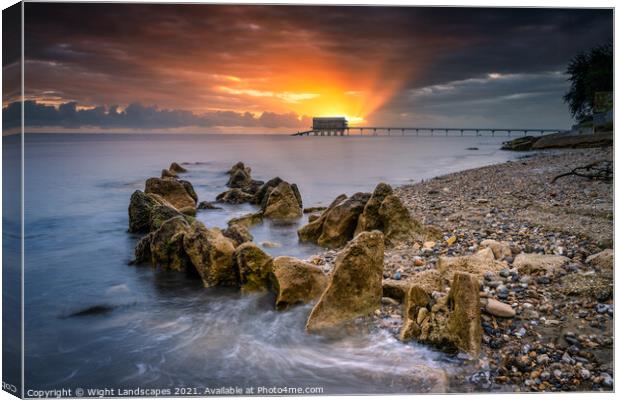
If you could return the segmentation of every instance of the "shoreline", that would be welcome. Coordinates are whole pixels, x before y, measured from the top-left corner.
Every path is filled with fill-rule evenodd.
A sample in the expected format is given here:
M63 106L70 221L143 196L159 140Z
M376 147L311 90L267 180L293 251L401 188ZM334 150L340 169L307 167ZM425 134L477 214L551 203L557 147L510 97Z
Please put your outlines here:
M451 383L458 388L470 384L474 390L538 391L609 390L613 387L613 278L609 276L593 283L592 274L600 275L588 257L613 247L613 185L576 176L565 176L550 184L553 178L578 166L602 159L613 160L613 148L567 149L528 154L516 160L466 170L395 188L396 193L414 217L424 224L435 226L444 236L430 247L426 243L385 249L384 279L413 283L420 272L437 269L438 257L470 256L482 248L481 242L488 239L507 243L512 254L505 258L508 274L483 283L481 297L494 298L511 305L516 312L515 318L498 318L483 312L482 358L464 365L465 375L451 377ZM562 268L542 274L518 274L513 263L518 253L540 253L565 257L569 260ZM403 323L397 319L401 307L385 307L376 323L397 333ZM612 291L610 295L596 298L600 291Z

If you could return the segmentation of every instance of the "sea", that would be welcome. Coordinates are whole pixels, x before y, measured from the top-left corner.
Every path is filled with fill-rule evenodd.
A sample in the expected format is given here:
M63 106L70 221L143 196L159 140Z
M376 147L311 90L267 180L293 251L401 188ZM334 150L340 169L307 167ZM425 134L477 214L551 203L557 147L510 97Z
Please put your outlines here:
M256 135L25 134L24 247L24 357L26 390L72 389L165 390L164 395L202 395L220 387L241 390L268 388L275 394L292 394L295 389L331 394L414 393L430 390L425 377L442 376L458 368L454 359L420 343L400 343L392 332L376 329L329 338L307 334L303 327L312 306L300 306L280 313L273 309L273 295L241 295L232 289L202 287L200 282L178 273L129 264L138 235L127 233L129 196L136 190L143 190L146 178L158 176L171 162L186 163L183 178L192 182L200 200L211 201L226 188L227 170L239 160L252 168L253 179L267 180L276 176L299 186L305 207L327 205L338 195L372 190L381 181L395 186L413 183L440 175L514 159L516 154L500 150L503 137L351 137L303 137ZM265 248L267 253L307 258L323 250L313 245L299 245L295 230L304 223L306 216L296 223L280 224L267 221L251 229L257 244L268 240L280 246ZM223 210L199 210L197 218L210 227L225 227L228 219L256 210L253 205L223 205ZM75 312L100 305L106 312L74 317ZM437 390L460 391L448 384Z

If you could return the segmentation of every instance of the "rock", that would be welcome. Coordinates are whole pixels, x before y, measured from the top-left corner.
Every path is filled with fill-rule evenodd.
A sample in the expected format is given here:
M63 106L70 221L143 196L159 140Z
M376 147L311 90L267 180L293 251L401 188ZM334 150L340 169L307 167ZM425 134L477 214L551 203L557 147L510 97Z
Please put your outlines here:
M271 191L280 184L283 180L279 177L275 177L265 183L261 185L255 193L253 198L252 203L259 204L263 206L267 199Z
M187 185L178 180L169 178L162 179L158 178L150 178L146 181L145 188L145 193L153 193L159 195L179 211L187 213L189 210L193 209L195 214L196 201L190 194L186 188Z
M216 206L214 203L206 201L202 201L198 204L197 209L206 209L215 210L222 209L222 207Z
M402 203L400 199L395 195L388 195L383 201L379 209L379 215L383 222L383 230L384 236L387 242L393 244L400 240L405 240L409 238L414 234L422 235L423 231L422 225L411 217L407 208Z
M242 162L238 162L228 172L230 176L228 181L227 186L231 188L243 188L250 185L251 181L251 169L245 166Z
M599 271L607 273L613 273L613 249L607 249L603 251L590 256L586 258L586 264L594 268Z
M327 213L332 209L338 204L345 200L348 196L342 194L337 197L323 213L315 220L309 222L309 223L298 230L298 236L300 241L305 242L312 242L316 243L318 239L322 232L323 223L324 223Z
M324 330L333 329L344 323L352 321L357 318L369 315L381 307L384 248L384 241L383 234L378 231L360 233L338 254L328 285L310 314L305 328L310 332L319 332Z
M590 133L586 134L579 134L559 132L542 136L532 144L532 149L534 150L550 148L577 148L598 147L613 146L613 132Z
M520 253L515 258L513 262L513 266L518 269L520 274L542 274L553 273L560 270L562 266L569 263L570 259L566 257L557 255L552 255L533 253L528 254L524 253Z
M176 162L172 162L168 170L175 173L182 173L187 172L187 169L186 169L177 163Z
M262 210L265 217L276 219L290 219L302 217L302 209L299 197L298 191L295 190L296 186L283 181L269 193L266 203Z
M251 242L253 239L253 237L246 226L241 224L230 224L227 229L223 230L222 234L234 242L235 247L247 242Z
M185 271L192 266L189 258L185 252L183 244L183 239L190 227L189 223L181 216L177 216L166 221L160 227L149 235L150 241L149 245L150 261L153 266L178 271ZM143 246L139 242L138 247Z
M161 178L176 178L177 176L177 174L167 169L162 169L161 174Z
M166 220L182 214L169 203L159 196L145 193L137 189L132 195L130 199L130 203L128 208L129 222L129 232L135 233L144 232L148 232L158 228Z
M303 213L306 214L310 214L318 212L321 212L327 209L327 207L321 206L315 206L313 207L307 207L303 209Z
M253 195L249 194L238 188L234 188L221 193L216 196L216 201L219 202L231 204L237 204L248 203L252 201Z
M382 281L382 293L383 297L388 297L396 300L402 303L411 285L408 281L398 281L391 279L386 279Z
M185 251L201 277L205 287L219 286L237 286L239 283L239 276L238 271L233 261L233 255L235 248L234 244L232 240L224 236L220 230L216 228L208 229L202 223L195 221L184 236L183 244Z
M257 212L255 213L251 213L243 215L242 216L233 218L229 220L228 225L239 224L248 227L261 223L263 220L263 216L262 212Z
M422 248L425 249L431 249L435 247L436 243L433 241L426 241L425 243L424 241Z
M281 256L274 259L272 263L272 281L273 287L276 293L276 309L283 310L295 305L308 303L316 300L324 290L327 283L327 278L320 267L314 265L292 257L285 256Z
M457 237L454 235L453 235L446 239L446 243L448 246L452 246L457 240Z
M354 235L356 235L364 231L378 230L383 231L384 227L384 223L383 219L379 214L380 207L385 198L393 193L391 186L385 183L379 183L375 188L370 198L365 205L363 211L358 220Z
M454 257L448 257L442 256L438 258L437 269L447 280L451 280L455 272L466 272L474 275L483 283L485 273L496 273L507 267L506 263L496 261L492 251L486 248L473 255Z
M473 357L479 357L482 333L480 311L479 282L477 277L471 274L458 272L454 275L449 294L438 299L432 307L430 297L426 291L415 285L410 289L404 309L405 319L400 337L402 341L416 338L422 342L455 348L468 354ZM426 316L419 318L421 308L427 308Z
M527 151L532 150L533 145L538 141L539 137L529 136L525 136L523 137L514 139L510 141L504 142L501 149L503 150L522 151Z
M601 301L605 301L613 296L613 275L595 274L571 274L562 277L560 283L560 291L565 294L571 296L583 296L592 298Z
M276 242L264 241L260 243L262 247L267 248L277 248L281 247L281 244Z
M429 269L414 274L409 278L409 282L418 286L425 290L429 294L437 291L437 292L442 290L442 283L440 274L438 270L434 269Z
M311 223L319 219L320 218L320 214L310 214L308 217L308 222Z
M512 256L512 251L511 253L510 245L506 242L501 242L494 240L490 239L486 239L479 244L483 247L490 248L496 260L503 260L504 258Z
M336 248L343 245L353 238L359 216L363 211L364 207L370 196L368 193L357 193L325 211L323 216L313 223L322 222L321 233L315 242L320 246L330 248Z
M194 201L195 203L198 201L198 197L194 189L192 183L186 180L179 180L181 179L177 180L182 184L187 192Z
M491 298L490 298L483 301L484 306L484 310L491 315L498 317L507 318L513 318L516 313L514 309L508 304L506 304Z
M272 258L253 243L249 242L242 244L235 250L234 257L239 270L239 275L241 288L243 292L264 291L269 290L270 280L270 275L272 272Z

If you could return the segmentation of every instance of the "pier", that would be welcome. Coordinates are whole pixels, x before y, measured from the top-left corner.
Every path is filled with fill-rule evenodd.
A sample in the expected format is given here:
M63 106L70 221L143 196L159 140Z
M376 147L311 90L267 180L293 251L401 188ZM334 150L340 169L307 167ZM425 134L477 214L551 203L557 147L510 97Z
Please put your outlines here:
M364 126L354 127L347 126L338 128L331 128L312 129L295 133L291 136L347 136L351 135L360 136L508 136L541 136L545 134L561 132L567 131L565 129L527 128L452 128L430 127L406 127Z

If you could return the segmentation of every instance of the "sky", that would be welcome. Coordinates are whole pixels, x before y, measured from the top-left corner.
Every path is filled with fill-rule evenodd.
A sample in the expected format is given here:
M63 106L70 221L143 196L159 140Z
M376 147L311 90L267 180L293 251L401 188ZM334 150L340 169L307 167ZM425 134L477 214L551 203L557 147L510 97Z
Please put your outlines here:
M312 116L346 116L351 125L447 127L568 128L573 122L561 97L569 87L564 71L570 59L580 52L613 40L613 16L611 10L294 6L25 3L25 120L31 131L138 132L289 133L310 127ZM5 121L20 111L15 97L4 97L2 106ZM18 61L2 65L8 76L19 67Z

